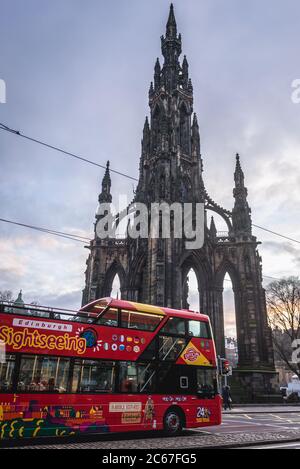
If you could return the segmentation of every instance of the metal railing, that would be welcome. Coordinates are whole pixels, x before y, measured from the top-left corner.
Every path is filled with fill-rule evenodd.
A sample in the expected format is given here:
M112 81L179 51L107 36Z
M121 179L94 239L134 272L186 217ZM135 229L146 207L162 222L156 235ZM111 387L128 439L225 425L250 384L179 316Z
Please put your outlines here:
M0 314L14 314L27 316L39 318L57 319L61 319L61 316L66 316L75 318L76 315L78 317L83 316L87 316L87 313L81 312L77 310L73 310L60 308L56 308L30 304L18 305L12 302L0 301Z

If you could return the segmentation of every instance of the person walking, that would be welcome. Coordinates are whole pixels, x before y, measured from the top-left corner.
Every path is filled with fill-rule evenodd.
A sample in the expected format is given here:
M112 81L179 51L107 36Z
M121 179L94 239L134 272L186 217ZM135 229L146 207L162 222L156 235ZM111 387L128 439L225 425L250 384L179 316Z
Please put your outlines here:
M232 398L230 390L230 388L227 384L227 386L224 386L222 393L224 409L225 410L229 409L230 411L232 408Z

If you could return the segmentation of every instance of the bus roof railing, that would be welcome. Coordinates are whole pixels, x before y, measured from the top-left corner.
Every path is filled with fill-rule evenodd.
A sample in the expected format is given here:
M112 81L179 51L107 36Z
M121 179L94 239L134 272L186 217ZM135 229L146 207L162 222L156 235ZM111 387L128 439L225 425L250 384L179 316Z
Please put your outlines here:
M5 301L0 301L0 313L11 314L17 314L29 316L43 317L54 318L54 320L58 316L68 316L72 317L77 316L85 316L88 314L83 312L83 314L78 310L74 310L70 309L60 308L38 305L28 304L20 305L13 302Z
M41 318L46 318L58 320L70 320L86 322L86 321L91 322L96 321L101 314L105 312L106 309L112 306L118 308L122 307L123 300L116 300L110 297L106 297L96 300L95 300L77 310L32 304L24 304L22 305L7 301L0 301L0 313L11 314ZM207 316L200 313L186 309L180 310L166 308L162 308L168 315L172 314L184 317L185 314L193 316ZM130 304L130 302L124 301L124 308L137 312L136 307L140 306L141 313L146 305L138 303ZM152 311L148 313L157 314L154 308L161 308L154 306Z

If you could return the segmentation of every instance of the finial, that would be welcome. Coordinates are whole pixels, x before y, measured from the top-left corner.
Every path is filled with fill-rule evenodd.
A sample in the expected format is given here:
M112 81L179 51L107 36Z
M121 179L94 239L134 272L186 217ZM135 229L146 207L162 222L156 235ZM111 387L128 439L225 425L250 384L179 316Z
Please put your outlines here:
M172 4L171 2L169 15L167 23L166 36L169 37L176 37L177 33L177 27L174 12L173 2Z
M240 156L237 152L236 157L236 164L234 176L235 182L236 187L244 187L244 174L241 165L240 160Z
M239 153L236 153L236 171L242 172L240 161L240 157Z
M105 173L102 180L102 190L98 197L99 203L111 203L112 201L111 192L110 194L111 186L110 167L110 161L107 161Z
M193 116L193 126L198 126L198 123L196 111Z

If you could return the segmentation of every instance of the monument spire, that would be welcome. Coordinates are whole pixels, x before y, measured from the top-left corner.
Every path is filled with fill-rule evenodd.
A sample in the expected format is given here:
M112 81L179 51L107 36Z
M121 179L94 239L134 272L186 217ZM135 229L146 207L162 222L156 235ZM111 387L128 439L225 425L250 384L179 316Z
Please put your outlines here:
M166 37L171 38L176 38L177 34L177 28L175 16L174 12L174 8L173 3L171 3L170 8L169 15L166 28Z
M111 203L112 201L111 190L111 186L110 167L110 163L111 162L107 161L106 169L102 182L102 190L98 197L99 203Z
M248 191L244 183L244 174L241 166L239 154L236 154L236 164L234 176L235 186L233 191L233 195L235 200L234 207L232 213L233 230L236 234L243 233L251 235L252 232L251 210L247 202Z

